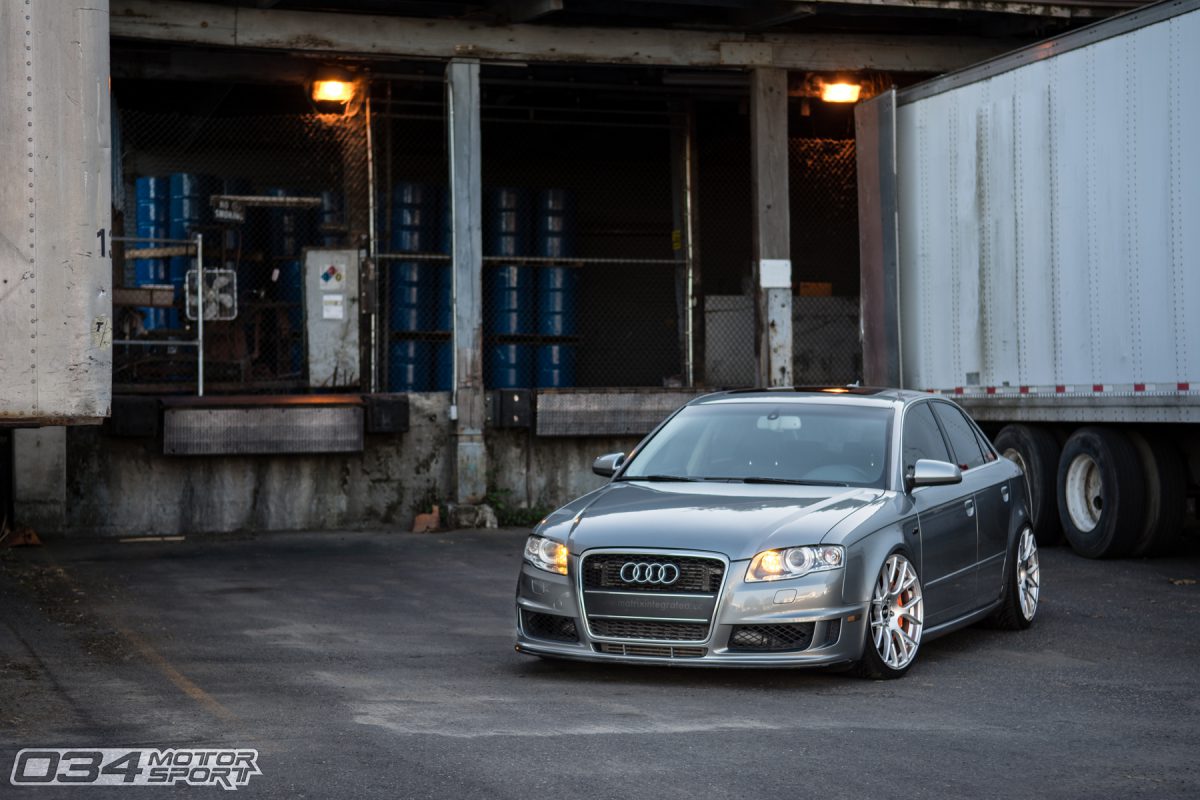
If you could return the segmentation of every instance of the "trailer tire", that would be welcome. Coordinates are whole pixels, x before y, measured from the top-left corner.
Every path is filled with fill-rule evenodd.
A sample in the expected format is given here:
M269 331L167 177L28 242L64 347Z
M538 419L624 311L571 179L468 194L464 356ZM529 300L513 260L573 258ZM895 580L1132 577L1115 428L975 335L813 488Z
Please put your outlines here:
M1131 431L1129 436L1141 460L1146 492L1144 525L1131 551L1133 556L1153 556L1168 553L1177 542L1185 521L1187 484L1183 456L1172 443L1158 436Z
M1019 424L1013 424L1003 428L994 439L994 445L1001 455L1015 462L1021 467L1024 474L1031 524L1038 546L1050 546L1061 542L1063 533L1057 509L1057 474L1061 449L1053 433L1044 427Z
M1120 557L1130 554L1144 526L1145 508L1145 482L1141 474L1141 463L1134 445L1125 434L1112 428L1090 426L1078 429L1070 436L1062 452L1057 475L1057 495L1060 519L1067 539L1076 552L1088 558Z

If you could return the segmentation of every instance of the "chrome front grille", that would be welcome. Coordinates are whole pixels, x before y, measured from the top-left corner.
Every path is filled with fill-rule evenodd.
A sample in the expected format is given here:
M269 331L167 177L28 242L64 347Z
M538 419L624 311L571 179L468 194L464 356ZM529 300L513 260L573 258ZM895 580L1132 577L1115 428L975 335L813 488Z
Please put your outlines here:
M719 559L705 557L615 553L593 555L586 558L582 569L584 590L612 589L625 591L707 593L715 594L720 588L724 575L725 563ZM680 570L679 578L670 585L650 584L629 584L620 578L621 568L628 562L651 564L673 564Z
M659 551L626 552L600 552L583 554L580 566L579 581L581 603L588 632L593 638L631 642L630 647L661 641L670 650L676 642L702 643L708 641L728 563L721 557ZM645 565L664 567L678 578L669 582L625 579L635 571L630 565L642 565L637 574L654 574ZM645 653L641 655L661 655L672 657L669 653ZM617 652L599 648L599 652Z

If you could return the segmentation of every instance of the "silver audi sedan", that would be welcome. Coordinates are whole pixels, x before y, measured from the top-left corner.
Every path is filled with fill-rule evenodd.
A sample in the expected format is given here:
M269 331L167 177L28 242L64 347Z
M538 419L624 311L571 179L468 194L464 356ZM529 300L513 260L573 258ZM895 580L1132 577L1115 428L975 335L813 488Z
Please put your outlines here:
M699 397L670 416L629 454L602 455L592 468L611 482L548 515L527 539L517 596L517 651L542 657L698 666L848 666L871 678L899 678L914 664L924 641L985 619L1004 629L1026 629L1036 616L1040 587L1038 552L1029 521L1024 480L1017 466L999 455L971 419L955 403L926 393L854 387L731 391Z

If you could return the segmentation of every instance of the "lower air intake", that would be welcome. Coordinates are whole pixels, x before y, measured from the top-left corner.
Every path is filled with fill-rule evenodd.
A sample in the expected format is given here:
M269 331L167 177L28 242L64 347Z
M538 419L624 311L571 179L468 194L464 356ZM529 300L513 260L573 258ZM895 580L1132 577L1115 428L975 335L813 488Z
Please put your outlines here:
M522 627L527 636L534 638L566 642L578 642L578 635L575 620L570 617L531 612L522 609Z
M740 626L734 627L729 640L730 651L749 652L780 652L804 650L811 644L815 623L800 623Z

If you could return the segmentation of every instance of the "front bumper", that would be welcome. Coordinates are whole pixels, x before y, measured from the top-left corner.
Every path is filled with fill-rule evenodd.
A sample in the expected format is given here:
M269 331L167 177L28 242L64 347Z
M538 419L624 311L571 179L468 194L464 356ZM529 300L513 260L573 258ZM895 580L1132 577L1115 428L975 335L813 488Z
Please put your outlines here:
M844 604L842 597L844 570L816 573L802 578L760 583L745 583L746 561L731 562L704 642L665 641L594 636L581 609L575 575L579 565L574 556L567 576L549 573L523 563L516 594L516 651L530 655L590 661L689 666L770 667L823 666L847 663L860 659L865 638L868 603ZM803 649L784 651L749 651L730 646L730 638L736 626L764 626L790 623L814 623L810 643ZM533 636L523 626L521 611L572 618L578 641L566 642Z

